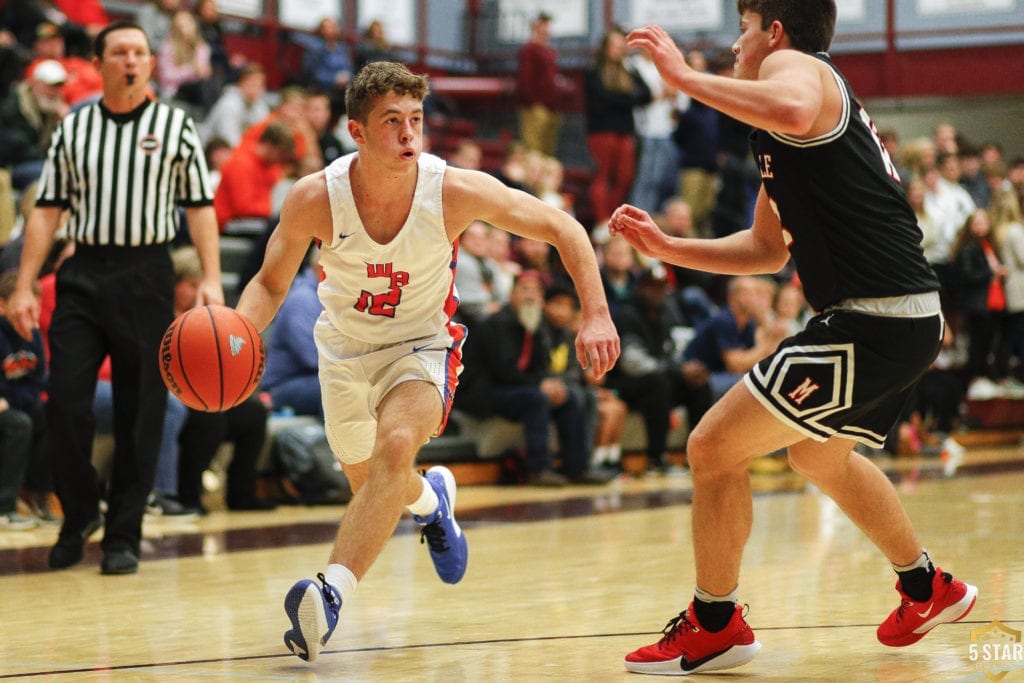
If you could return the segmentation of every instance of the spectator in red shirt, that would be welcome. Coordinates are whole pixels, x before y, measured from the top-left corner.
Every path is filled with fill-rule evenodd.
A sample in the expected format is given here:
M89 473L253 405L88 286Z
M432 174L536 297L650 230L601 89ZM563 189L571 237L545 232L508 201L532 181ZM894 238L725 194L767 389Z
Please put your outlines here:
M37 25L33 47L33 60L26 69L26 78L30 80L39 63L51 59L59 61L68 75L61 90L62 96L69 106L74 107L88 100L99 97L102 91L102 79L95 65L89 60L79 56L70 56L66 54L65 39L61 28L52 23L46 22Z
M272 190L284 175L284 165L291 162L295 151L295 141L291 131L282 123L274 122L266 126L254 147L243 145L236 149L221 169L221 179L214 197L214 209L222 232L229 221L238 218L270 218L272 210Z
M244 132L239 146L243 147L247 146L254 147L268 125L273 122L284 123L294 136L295 177L300 177L322 169L324 165L318 142L318 136L310 123L306 114L307 93L302 87L290 86L283 89L280 94L280 102L265 119L248 127Z

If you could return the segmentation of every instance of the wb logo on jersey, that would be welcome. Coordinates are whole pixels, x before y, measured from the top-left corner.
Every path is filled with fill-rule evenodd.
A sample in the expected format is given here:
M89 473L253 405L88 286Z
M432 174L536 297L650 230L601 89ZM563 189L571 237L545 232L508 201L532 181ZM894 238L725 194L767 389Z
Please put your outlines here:
M365 290L361 291L360 295L354 307L358 311L372 315L394 318L397 309L401 302L402 296L402 288L409 284L409 272L394 270L392 263L378 264L367 263L367 278L384 278L391 286L385 291L376 293Z

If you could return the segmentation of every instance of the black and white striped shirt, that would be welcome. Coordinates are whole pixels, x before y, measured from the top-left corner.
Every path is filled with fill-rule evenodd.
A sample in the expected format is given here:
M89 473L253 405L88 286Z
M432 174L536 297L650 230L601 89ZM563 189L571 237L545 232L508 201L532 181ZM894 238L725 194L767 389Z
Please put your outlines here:
M148 101L131 112L120 114L111 112L97 102L67 116L54 133L39 185L36 205L69 208L68 237L79 243L100 246L135 246L167 243L173 239L179 226L177 206L189 207L211 205L213 196L201 141L193 121L184 111L156 101Z

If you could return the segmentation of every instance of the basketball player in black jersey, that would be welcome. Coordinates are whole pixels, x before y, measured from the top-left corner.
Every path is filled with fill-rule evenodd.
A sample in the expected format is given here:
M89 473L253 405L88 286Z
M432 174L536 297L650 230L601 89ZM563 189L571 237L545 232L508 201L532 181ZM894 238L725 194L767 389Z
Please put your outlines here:
M660 231L647 213L626 204L615 211L609 226L645 254L685 267L735 275L777 272L792 257L810 303L819 314L736 384L691 431L687 451L693 478L693 536L697 587L690 607L669 623L662 640L627 655L625 667L633 672L676 675L736 667L751 660L761 648L736 602L741 556L751 528L752 506L748 464L756 457L786 447L791 465L829 495L893 563L901 604L876 631L879 641L900 647L917 641L936 625L963 619L973 606L978 590L932 565L891 483L875 465L851 449L857 441L878 448L898 416L908 391L936 357L943 328L936 278L924 259L914 213L905 200L896 171L867 116L826 53L836 25L834 0L737 0L741 33L733 47L736 79L692 71L668 33L652 25L630 33L629 46L650 52L667 84L753 127L751 145L763 179L751 228L717 240L671 238Z

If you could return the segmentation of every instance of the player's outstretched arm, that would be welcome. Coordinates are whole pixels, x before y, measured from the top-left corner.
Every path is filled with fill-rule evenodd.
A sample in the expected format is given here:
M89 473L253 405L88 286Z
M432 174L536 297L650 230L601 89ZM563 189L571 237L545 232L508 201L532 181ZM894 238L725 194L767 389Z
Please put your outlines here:
M473 220L481 220L523 237L547 242L554 246L573 280L580 298L583 320L576 341L577 356L585 369L590 368L598 379L612 368L620 353L618 334L611 320L594 251L586 231L572 216L524 192L509 188L493 177L481 172L449 168L445 177L445 218L450 238L454 240Z
M269 239L262 267L244 289L235 310L251 321L259 331L264 330L276 314L287 294L294 277L299 271L312 240L318 239L329 244L331 228L331 214L324 173L320 172L301 178L291 189L283 202L279 222Z

